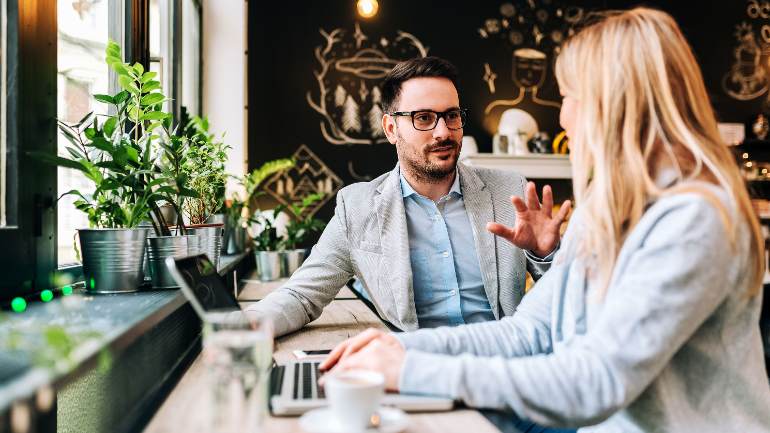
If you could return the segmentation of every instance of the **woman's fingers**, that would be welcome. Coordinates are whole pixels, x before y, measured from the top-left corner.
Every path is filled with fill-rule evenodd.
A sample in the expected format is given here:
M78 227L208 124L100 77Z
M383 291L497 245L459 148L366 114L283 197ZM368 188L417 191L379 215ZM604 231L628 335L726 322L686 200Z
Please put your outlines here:
M364 347L370 342L380 336L381 331L377 331L373 329L368 329L354 338L351 342L345 349L341 357L342 360L352 355L357 352Z
M344 341L335 347L326 359L319 365L319 369L324 370L328 370L341 360L357 351L364 346L370 341L382 334L382 331L371 328L355 336Z
M322 362L319 366L319 369L324 371L329 369L335 365L339 359L349 343L351 339L349 339L338 344Z

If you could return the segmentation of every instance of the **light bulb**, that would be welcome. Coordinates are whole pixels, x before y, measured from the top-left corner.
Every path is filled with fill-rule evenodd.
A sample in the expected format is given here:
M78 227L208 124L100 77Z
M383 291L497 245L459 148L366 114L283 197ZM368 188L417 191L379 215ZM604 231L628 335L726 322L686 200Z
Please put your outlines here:
M357 10L360 16L364 18L370 18L376 15L378 11L379 6L377 0L357 0Z

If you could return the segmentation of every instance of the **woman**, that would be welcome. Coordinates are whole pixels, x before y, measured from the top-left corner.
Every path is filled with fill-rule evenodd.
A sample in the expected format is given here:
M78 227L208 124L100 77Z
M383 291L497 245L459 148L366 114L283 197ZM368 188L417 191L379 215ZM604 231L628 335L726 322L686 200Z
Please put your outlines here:
M722 142L699 68L675 21L662 11L639 8L605 15L565 43L556 64L556 75L564 98L559 120L570 138L577 208L552 267L525 298L515 314L502 321L394 335L370 330L339 345L322 367L380 369L385 375L389 389L450 396L476 407L509 409L540 424L587 427L580 432L719 431L770 431L770 395L758 325L763 271L763 238L733 157ZM509 228L490 224L492 232L509 237Z

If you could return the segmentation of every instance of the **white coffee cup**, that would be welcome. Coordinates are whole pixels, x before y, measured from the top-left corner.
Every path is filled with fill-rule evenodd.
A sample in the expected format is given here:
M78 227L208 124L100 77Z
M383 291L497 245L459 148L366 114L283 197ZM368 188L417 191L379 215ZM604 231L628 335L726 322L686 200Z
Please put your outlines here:
M364 431L370 423L370 419L377 409L384 393L384 376L378 372L366 370L350 370L342 372L331 374L325 379L324 388L332 415L336 420L341 431L355 433Z

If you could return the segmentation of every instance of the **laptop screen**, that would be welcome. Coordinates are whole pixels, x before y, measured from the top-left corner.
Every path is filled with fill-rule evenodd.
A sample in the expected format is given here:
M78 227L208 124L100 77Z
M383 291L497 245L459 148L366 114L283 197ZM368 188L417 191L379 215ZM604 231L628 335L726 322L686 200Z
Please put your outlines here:
M223 279L217 272L215 267L204 254L173 259L178 273L175 277L180 277L185 281L178 281L182 287L185 294L188 298L193 297L190 301L199 305L206 313L217 311L240 311L240 306L231 292L227 290Z

